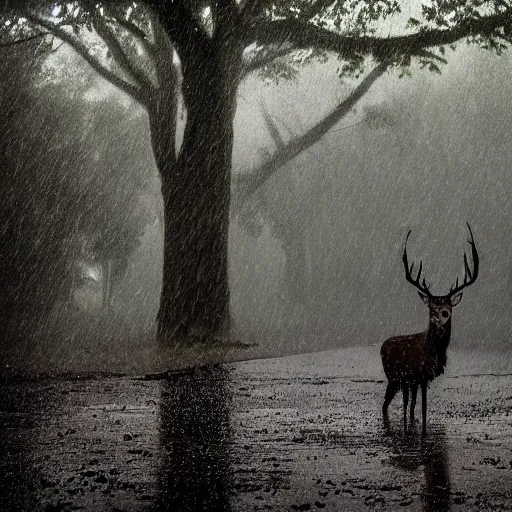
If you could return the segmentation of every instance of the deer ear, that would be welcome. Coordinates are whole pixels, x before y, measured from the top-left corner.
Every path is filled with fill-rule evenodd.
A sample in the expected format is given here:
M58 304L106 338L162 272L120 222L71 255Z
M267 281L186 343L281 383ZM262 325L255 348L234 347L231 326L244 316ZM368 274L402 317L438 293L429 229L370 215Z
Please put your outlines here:
M418 294L420 298L421 298L424 303L428 305L429 301L429 299L426 295L421 292L418 291Z
M452 298L450 300L452 307L458 305L461 300L462 296L462 292L461 292L457 294Z

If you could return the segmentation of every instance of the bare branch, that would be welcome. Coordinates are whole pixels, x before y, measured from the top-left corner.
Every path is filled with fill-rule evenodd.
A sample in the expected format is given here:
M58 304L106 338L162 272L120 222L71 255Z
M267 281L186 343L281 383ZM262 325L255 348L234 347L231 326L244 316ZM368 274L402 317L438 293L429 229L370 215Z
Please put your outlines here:
M366 76L351 94L323 119L310 129L304 134L289 141L286 145L276 152L273 156L250 175L241 179L240 183L242 190L239 190L238 200L243 203L252 196L256 191L260 187L282 166L291 160L300 153L315 143L337 123L346 115L350 112L355 105L368 91L373 84L386 70L388 65L384 63L380 63Z
M268 129L278 149L278 150L282 151L286 146L285 142L279 131L277 125L266 109L262 107L263 116L265 120Z
M22 39L18 39L13 41L8 42L0 43L0 47L7 47L25 43L51 34L50 32L42 32Z
M142 30L135 24L124 18L116 15L110 15L111 18L115 20L118 24L128 31L131 35L135 36L138 40L147 41L147 34Z
M61 48L64 43L65 45L65 43L61 41L61 43L56 47L51 50L50 53L55 53Z
M139 87L134 86L111 71L101 63L97 57L93 56L86 45L73 36L63 28L47 20L28 13L24 13L24 17L30 22L34 24L42 27L49 31L64 42L70 45L89 65L105 79L133 98L136 101L145 106L144 97Z
M108 11L108 16L114 21L118 24L134 37L135 37L142 46L147 54L154 60L156 53L154 46L148 39L148 35L134 23L122 17Z
M113 57L116 62L129 77L138 84L142 92L152 87L150 80L143 74L126 54L114 32L112 30L104 21L100 16L93 16L93 26L95 30L105 43L111 52Z

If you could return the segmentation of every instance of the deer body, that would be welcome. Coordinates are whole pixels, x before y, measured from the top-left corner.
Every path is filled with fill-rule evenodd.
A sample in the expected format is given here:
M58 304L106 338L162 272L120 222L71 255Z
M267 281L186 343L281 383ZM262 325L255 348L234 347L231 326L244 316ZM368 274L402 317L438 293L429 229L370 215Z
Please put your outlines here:
M470 271L466 255L464 255L465 275L463 284L459 286L457 281L448 294L443 296L435 296L431 294L424 280L420 283L422 266L421 261L416 279L412 278L413 263L409 268L406 249L404 249L403 260L406 271L406 279L417 287L421 298L429 308L429 324L427 330L421 333L390 338L383 343L380 352L384 371L388 381L383 407L383 415L387 414L388 406L398 391L402 388L404 407L403 413L404 429L407 425L407 409L410 390L411 399L410 417L413 421L418 387L422 389L422 421L423 433L426 433L427 385L438 376L443 373L447 360L446 354L451 334L451 322L452 308L460 302L462 295L462 289L475 281L478 274L479 260L472 234L471 235L472 256L474 268Z
M439 365L439 356L432 343L428 342L425 333L420 333L415 335L395 337L386 340L382 346L381 352L381 356L385 373L389 383L396 384L400 388L406 385L410 386L424 382L430 382L443 371L438 371Z

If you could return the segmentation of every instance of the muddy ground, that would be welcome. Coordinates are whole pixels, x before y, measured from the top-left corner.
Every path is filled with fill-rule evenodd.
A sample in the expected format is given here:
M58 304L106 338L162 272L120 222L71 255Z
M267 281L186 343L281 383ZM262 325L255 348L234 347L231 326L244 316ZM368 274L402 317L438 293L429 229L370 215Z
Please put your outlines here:
M163 374L141 376L73 376L4 382L0 399L1 434L0 439L0 510L196 511L317 510L422 510L427 511L512 510L512 363L510 355L451 352L447 373L434 382L429 393L428 435L423 439L417 426L404 434L400 421L400 400L393 401L387 425L379 413L385 386L376 347L362 347L307 355L225 364Z

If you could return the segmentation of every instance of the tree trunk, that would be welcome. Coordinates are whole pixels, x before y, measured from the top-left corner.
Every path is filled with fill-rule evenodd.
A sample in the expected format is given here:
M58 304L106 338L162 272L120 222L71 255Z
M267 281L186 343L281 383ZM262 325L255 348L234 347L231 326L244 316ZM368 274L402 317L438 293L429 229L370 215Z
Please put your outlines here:
M102 262L102 309L107 309L111 306L112 286L112 258Z
M165 220L164 239L164 264L162 292L158 317L158 332L161 337L191 336L203 338L226 337L229 327L228 241L231 165L233 141L233 122L236 106L237 72L241 63L241 53L224 42L223 46L212 44L205 48L193 49L182 56L183 92L187 113L187 117L183 141L176 163L161 170Z
M283 218L276 221L272 235L275 239L279 241L285 256L285 264L283 276L283 282L288 299L293 303L298 304L305 304L311 291L312 279L312 256L308 245L309 223L309 214L303 217L297 213L294 218Z

